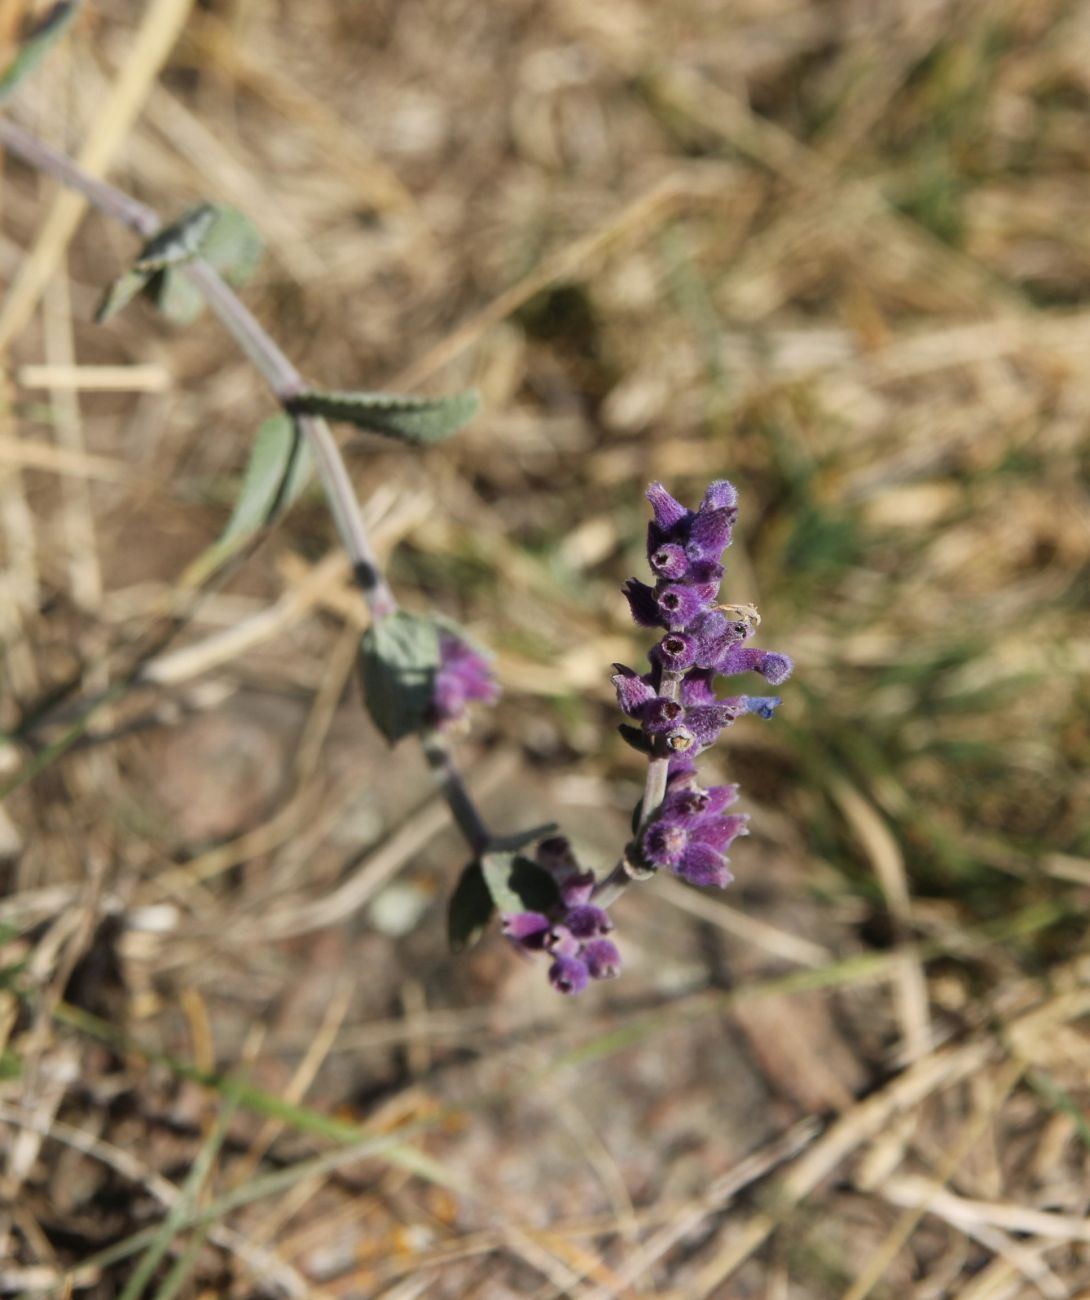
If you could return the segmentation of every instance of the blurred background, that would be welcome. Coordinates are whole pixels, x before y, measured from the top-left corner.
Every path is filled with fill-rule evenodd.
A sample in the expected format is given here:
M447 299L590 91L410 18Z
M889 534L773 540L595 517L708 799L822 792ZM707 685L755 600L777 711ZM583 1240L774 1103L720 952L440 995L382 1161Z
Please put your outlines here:
M624 976L564 1001L494 933L467 955L446 950L445 900L466 855L410 741L389 752L363 713L353 662L365 616L318 493L307 496L228 580L212 583L161 651L180 575L224 525L269 395L213 319L175 329L141 302L104 328L90 323L103 289L136 252L134 238L94 213L80 223L56 185L8 159L0 188L0 643L0 769L9 783L36 766L0 809L0 1293L120 1296L925 1298L1090 1295L1089 781L1090 5L1083 0L502 0L308 0L96 0L6 112L168 216L203 198L237 205L263 230L269 253L245 299L308 377L328 388L482 389L485 410L464 434L426 454L346 434L346 455L393 585L409 609L441 609L494 649L504 698L459 741L458 754L492 825L507 832L555 819L601 873L623 847L644 764L619 738L609 664L642 664L649 638L631 625L619 584L644 570L645 484L656 477L694 506L710 478L730 477L742 500L723 598L760 605L759 643L797 660L776 720L739 722L703 769L741 783L753 833L734 847L735 886L720 896L661 879L629 892L615 909ZM0 45L8 50L34 5L0 0ZM152 681L123 687L142 654Z

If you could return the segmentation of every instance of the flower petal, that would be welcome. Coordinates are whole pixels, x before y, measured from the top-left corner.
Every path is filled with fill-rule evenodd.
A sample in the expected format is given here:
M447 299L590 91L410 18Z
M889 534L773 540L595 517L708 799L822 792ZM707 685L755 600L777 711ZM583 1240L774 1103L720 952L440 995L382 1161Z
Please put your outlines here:
M575 938L586 940L610 932L614 926L606 910L592 904L584 904L569 909L562 923Z
M655 522L662 530L670 530L691 513L669 493L661 483L656 481L650 484L646 491L646 496L654 513Z
M606 939L596 939L584 945L581 956L587 967L592 979L602 979L616 977L622 964L619 951L611 941Z
M621 664L613 664L615 671L610 679L616 691L620 707L625 714L632 717L641 717L644 706L657 697L657 693L638 676L635 671Z
M695 885L725 887L733 879L724 857L709 846L699 843L694 843L689 846L682 860L673 869L677 875Z

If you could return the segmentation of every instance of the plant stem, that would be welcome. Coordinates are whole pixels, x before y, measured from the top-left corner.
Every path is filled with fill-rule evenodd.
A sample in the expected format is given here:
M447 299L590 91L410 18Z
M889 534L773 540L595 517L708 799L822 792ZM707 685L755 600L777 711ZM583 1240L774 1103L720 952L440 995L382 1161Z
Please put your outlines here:
M634 841L628 847L609 874L599 882L594 891L595 903L606 908L615 901L627 886L635 880L646 878L649 872L631 859L635 856ZM664 799L669 771L669 756L652 756L649 761L641 807L641 814L635 841L655 817ZM663 670L659 691L660 696L675 701L679 700L683 674Z
M445 738L437 731L432 730L423 736L422 741L429 766L463 836L475 854L481 854L486 850L491 839L491 834L468 793L463 780L454 764Z
M340 538L374 623L398 611L398 603L377 560L344 459L325 419L289 412L307 440ZM287 411L290 399L309 386L279 346L212 266L198 257L182 268ZM156 211L108 183L86 174L75 162L8 119L0 116L0 146L32 167L81 193L94 207L148 240L163 228ZM421 736L429 762L457 824L474 852L481 852L491 838L442 739L437 733L429 732Z

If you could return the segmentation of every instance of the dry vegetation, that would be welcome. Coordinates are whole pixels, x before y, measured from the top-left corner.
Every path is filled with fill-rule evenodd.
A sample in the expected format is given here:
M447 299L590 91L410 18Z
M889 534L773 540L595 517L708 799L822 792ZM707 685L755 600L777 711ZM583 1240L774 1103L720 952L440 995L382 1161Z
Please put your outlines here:
M1090 953L1087 949L1090 595L1090 4L1083 0L500 0L98 1L14 106L17 118L170 215L200 197L236 203L263 227L271 252L247 300L305 370L329 386L482 388L487 410L465 435L424 456L359 437L348 454L381 550L409 607L439 606L496 648L505 697L460 749L493 823L512 830L555 816L604 870L623 841L642 766L616 735L607 665L642 654L617 588L639 566L649 477L692 498L713 475L737 481L745 506L725 594L761 604L763 641L797 657L779 719L738 725L723 750L755 819L725 898L660 881L618 905L625 978L563 1004L495 935L464 959L445 951L443 901L464 852L409 745L389 756L366 724L351 668L364 613L317 497L303 503L158 651L179 575L222 525L267 395L212 321L176 331L139 304L105 330L88 323L101 288L133 252L132 238L93 214L77 226L55 186L8 162L0 191L0 346L9 350L0 393L0 721L4 780L38 767L0 810L0 1294L81 1296L548 1297L986 1298L1090 1296ZM85 708L150 653L154 681ZM0 46L32 6L0 0ZM87 731L62 757L49 750L84 719Z

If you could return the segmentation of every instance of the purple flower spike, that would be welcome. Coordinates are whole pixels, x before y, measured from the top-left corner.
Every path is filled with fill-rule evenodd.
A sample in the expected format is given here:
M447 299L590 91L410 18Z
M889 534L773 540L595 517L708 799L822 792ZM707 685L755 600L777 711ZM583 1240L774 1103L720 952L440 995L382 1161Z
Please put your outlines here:
M657 581L653 588L633 578L624 587L636 623L646 627L666 627L667 632L649 652L651 671L642 675L616 664L613 680L622 710L640 725L620 728L626 739L653 764L667 762L666 792L630 851L643 867L667 869L693 884L725 887L732 879L726 854L735 838L747 833L747 816L725 812L738 799L737 785L699 786L694 757L712 745L723 730L746 713L769 719L779 703L778 697L741 695L720 699L715 679L754 670L775 686L786 679L793 667L789 656L746 645L761 622L755 606L717 604L723 574L722 555L731 542L738 512L736 488L724 479L709 484L698 509L689 511L658 482L646 491L653 515L647 530L648 564ZM597 976L592 946L606 941L591 937L570 903L566 933L582 944L577 956ZM648 793L660 789L661 769L651 768Z
M689 516L690 512L669 493L661 483L653 482L646 491L646 496L653 510L656 526L667 532Z
M583 950L582 958L586 965L592 979L605 979L615 977L619 972L621 965L621 957L615 945L608 939L597 939L586 944Z
M578 957L562 956L557 957L549 970L548 977L550 982L558 991L567 995L574 995L584 990L589 982L590 975L587 964Z
M439 663L434 680L431 711L435 725L442 727L460 721L465 714L467 704L471 701L493 702L498 697L499 689L493 678L489 663L483 655L451 632L443 631L439 637Z

